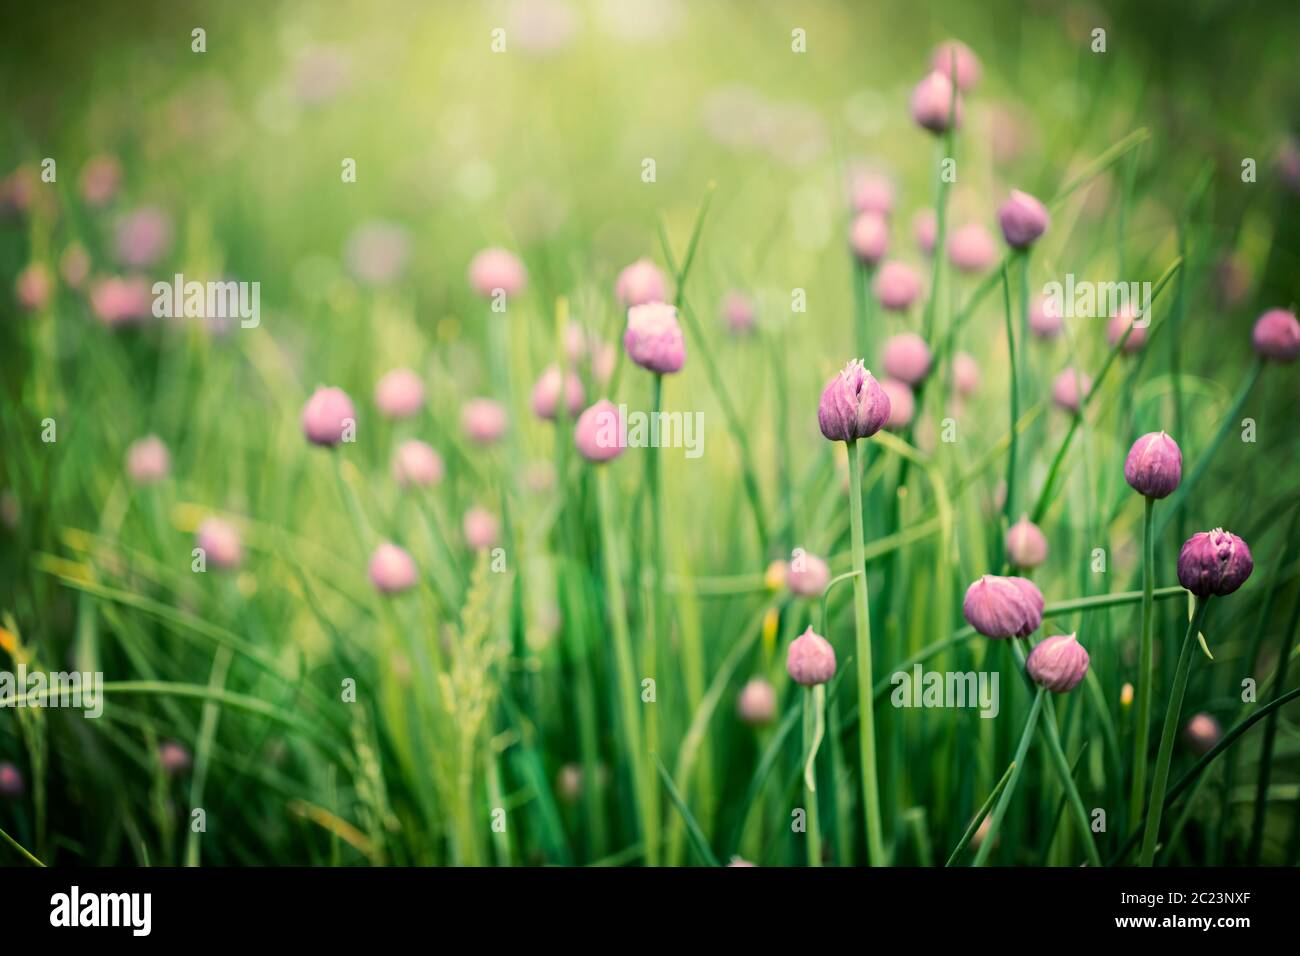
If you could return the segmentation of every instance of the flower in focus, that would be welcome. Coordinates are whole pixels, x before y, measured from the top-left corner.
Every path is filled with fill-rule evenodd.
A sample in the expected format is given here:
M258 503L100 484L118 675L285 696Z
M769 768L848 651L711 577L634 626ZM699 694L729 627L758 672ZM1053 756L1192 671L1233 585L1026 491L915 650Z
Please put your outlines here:
M826 639L808 627L804 633L790 643L787 658L787 672L794 681L804 686L812 686L826 683L834 676L836 669L836 659L833 647Z
M818 420L822 433L828 440L849 442L872 436L884 426L890 415L890 398L859 359L854 359L830 380L823 391L818 407Z
M1032 649L1026 661L1026 671L1035 683L1054 693L1066 693L1078 686L1086 675L1089 664L1089 654L1078 642L1075 633L1046 637Z
M628 357L639 366L657 374L678 373L684 364L685 356L684 338L678 322L676 308L661 302L651 302L629 308L623 341Z
M1024 578L984 575L968 588L963 603L963 614L967 622L978 632L990 638L1026 637L1041 625L1044 603L1041 591L1030 581Z
M1182 547L1177 562L1177 575L1182 586L1199 597L1224 596L1235 591L1243 584L1253 571L1253 558L1245 540L1220 528L1212 531L1195 533Z
M1173 439L1162 431L1149 433L1138 438L1129 449L1124 468L1125 478L1129 485L1146 497L1157 499L1165 498L1177 488L1181 480L1182 470L1182 457L1180 448Z

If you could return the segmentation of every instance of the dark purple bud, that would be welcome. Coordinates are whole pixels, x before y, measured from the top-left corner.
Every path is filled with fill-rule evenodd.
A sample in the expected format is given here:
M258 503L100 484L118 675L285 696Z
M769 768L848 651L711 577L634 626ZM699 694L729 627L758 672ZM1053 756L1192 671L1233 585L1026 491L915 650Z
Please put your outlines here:
M1178 578L1183 587L1199 597L1224 596L1238 589L1253 572L1253 559L1246 543L1240 537L1220 529L1194 534L1182 547L1177 564Z

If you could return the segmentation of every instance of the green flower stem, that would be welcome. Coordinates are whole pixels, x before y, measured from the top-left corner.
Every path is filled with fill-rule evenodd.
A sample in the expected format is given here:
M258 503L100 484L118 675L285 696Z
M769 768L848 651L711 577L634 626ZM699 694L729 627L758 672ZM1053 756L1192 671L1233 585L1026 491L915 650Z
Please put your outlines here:
M1155 672L1152 633L1154 605L1153 592L1154 564L1154 537L1153 530L1154 498L1146 497L1144 506L1141 626L1139 661L1139 679L1136 689L1138 706L1136 719L1133 773L1129 821L1134 822L1140 819L1146 790L1148 753Z
M803 723L804 785L807 816L807 848L808 866L821 867L821 837L819 820L815 762L824 732L824 717L825 687L821 684L805 688L803 703Z
M864 808L869 864L875 866L886 865L876 764L869 596L865 565L861 485L861 456L856 440L846 442L849 461L851 537L854 577L857 673L860 707L860 762L864 799Z
M962 837L948 858L945 867L952 867L956 861L973 838L983 820L987 817L996 800L1007 784L1015 770L1016 764L1012 762L1002 776L968 826Z
M1009 391L1010 403L1010 442L1005 480L1006 486L1003 511L1004 525L1009 527L1015 514L1018 437L1016 425L1019 419L1020 393L1020 368L1017 355L1016 340L1012 318L1008 272L1005 262L1002 269L1004 297L1004 318L1007 341L1010 377ZM998 555L1003 551L1003 534L999 533Z
M1182 647L1171 691L1154 772L1150 799L1148 805L1140 859L1141 865L1147 867L1153 866L1174 742L1194 649L1194 643L1204 618L1210 600L1206 598L1198 598Z
M661 501L661 465L659 449L648 447L645 451L645 486L648 492L650 520L649 551L650 589L644 646L645 671L643 676L657 681L657 664L660 636L665 626L666 606L664 600L664 549ZM659 864L659 830L658 791L655 787L653 798L654 827L646 833L646 860L651 867ZM659 731L656 705L652 704L646 714L646 738L648 750L652 753L659 753ZM657 373L654 377L651 420L658 416L662 406L663 375Z
M658 848L658 788L650 775L647 756L650 751L642 735L642 727L638 706L639 681L636 676L632 645L627 622L627 605L619 568L607 467L598 467L596 477L606 592L608 598L610 625L612 629L615 661L620 692L618 698L622 714L623 730L631 760L635 799L641 822L642 833L646 848L646 859L650 864L650 847Z
M1003 818L1013 796L1042 707L1045 691L1040 687L1035 695L1024 729L1011 766L1011 775L1004 788L991 817L988 831L984 836L972 866L982 867L986 861L993 846Z

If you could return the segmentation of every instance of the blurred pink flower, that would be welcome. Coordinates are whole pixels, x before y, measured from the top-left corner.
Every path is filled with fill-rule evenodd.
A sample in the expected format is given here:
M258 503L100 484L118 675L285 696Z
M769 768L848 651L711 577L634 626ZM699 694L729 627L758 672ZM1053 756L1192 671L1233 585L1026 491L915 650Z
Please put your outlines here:
M115 235L115 247L118 260L127 266L141 268L152 266L166 253L171 241L171 223L166 214L158 207L143 207L124 216L119 220Z

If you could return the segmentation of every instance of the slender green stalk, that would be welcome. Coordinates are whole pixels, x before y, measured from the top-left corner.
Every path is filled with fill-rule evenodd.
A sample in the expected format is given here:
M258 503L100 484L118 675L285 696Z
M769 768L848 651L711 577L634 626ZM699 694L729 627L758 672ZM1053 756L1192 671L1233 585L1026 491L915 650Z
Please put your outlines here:
M1005 262L1002 269L1004 296L1004 318L1008 352L1010 381L1010 424L1009 428L1010 442L1005 481L1006 485L1003 512L1004 526L1009 526L1015 514L1018 438L1016 424L1019 419L1020 395L1020 368L1017 354L1016 337L1012 320L1008 271ZM998 551L1001 555L1001 543ZM999 542L1003 536L999 534Z
M0 838L17 852L24 858L37 867L45 868L45 864L15 840L6 832L0 828Z
M1152 635L1154 608L1153 588L1154 570L1154 538L1153 529L1154 499L1145 496L1143 530L1143 548L1141 626L1139 657L1139 680L1135 689L1137 698L1133 772L1129 821L1136 821L1140 818L1146 791L1151 713L1155 687L1154 649Z
M631 761L635 798L646 848L646 860L649 865L657 865L658 841L658 812L657 789L650 775L647 756L650 751L643 738L638 702L639 682L636 677L631 638L627 624L627 607L619 567L607 468L597 468L596 481L600 519L605 585L608 602L619 688L618 698L621 710L623 729ZM651 863L650 849L653 845L655 854Z
M979 827L1013 774L1016 765L1013 761L1007 768L1002 777L993 789L975 816L971 821L963 835L945 863L945 867L951 867L956 861L973 838Z
M1265 725L1265 734L1258 762L1258 773L1254 814L1247 858L1250 866L1258 866L1261 854L1267 801L1279 717L1274 713ZM1277 699L1284 689L1289 662L1289 653L1300 617L1300 599L1298 599L1283 634L1277 662L1269 692L1270 699Z
M1004 788L991 817L989 828L983 839L973 863L974 867L982 867L990 854L1003 818L1014 794L1036 726L1043 704L1045 690L1039 687L1035 695L1011 767L1011 776Z
M1196 606L1187 630L1178 662L1164 723L1154 772L1150 799L1148 803L1140 861L1143 867L1153 866L1174 742L1194 649L1193 645L1204 618L1209 601L1209 597L1197 598Z
M875 866L886 865L876 764L869 597L865 566L861 484L861 462L857 441L846 442L849 460L851 535L854 569L858 573L854 578L857 671L860 707L860 762L864 799L864 808L869 864Z
M816 759L824 731L824 715L825 687L820 685L805 687L803 702L803 737L805 802L807 814L807 858L809 867L820 867L822 857L817 788L816 783Z

